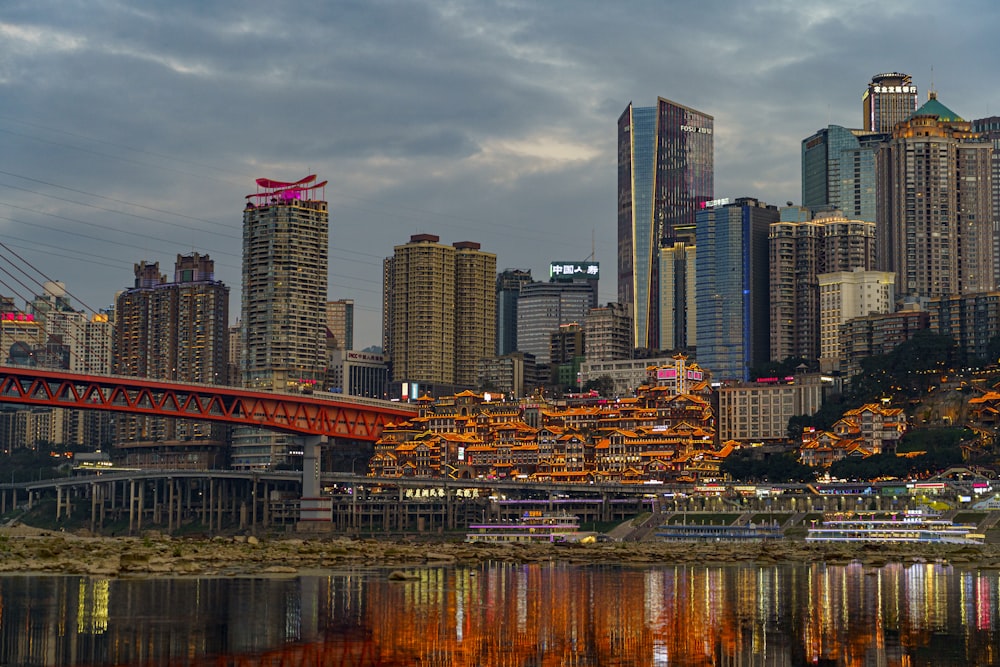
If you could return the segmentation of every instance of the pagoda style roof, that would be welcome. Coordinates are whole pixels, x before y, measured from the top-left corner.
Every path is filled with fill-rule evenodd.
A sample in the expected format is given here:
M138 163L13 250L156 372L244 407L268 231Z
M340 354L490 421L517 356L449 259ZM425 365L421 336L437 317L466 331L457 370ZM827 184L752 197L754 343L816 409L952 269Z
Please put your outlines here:
M932 92L929 99L909 117L912 118L919 116L933 116L942 121L949 122L962 122L965 120L940 102L936 97L936 93Z

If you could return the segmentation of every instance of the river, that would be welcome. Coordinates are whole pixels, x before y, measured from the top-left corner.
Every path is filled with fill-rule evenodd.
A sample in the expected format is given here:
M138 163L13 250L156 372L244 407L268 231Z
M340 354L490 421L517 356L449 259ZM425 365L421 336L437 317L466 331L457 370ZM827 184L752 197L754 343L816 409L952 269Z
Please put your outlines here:
M883 566L812 564L623 567L550 563L519 565L492 563L473 567L418 568L405 571L413 578L394 582L385 568L344 569L281 578L107 578L68 576L0 576L0 665L421 665L492 666L594 665L629 666L664 665L872 665L890 667L1000 664L1000 581L996 570L957 569L942 563Z

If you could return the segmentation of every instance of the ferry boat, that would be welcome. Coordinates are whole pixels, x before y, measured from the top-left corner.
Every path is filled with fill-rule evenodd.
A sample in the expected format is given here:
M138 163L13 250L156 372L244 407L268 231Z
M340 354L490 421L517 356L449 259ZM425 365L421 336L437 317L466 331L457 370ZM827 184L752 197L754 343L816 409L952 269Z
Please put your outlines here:
M805 540L811 542L851 542L983 544L986 536L975 532L975 525L959 524L940 518L940 514L933 514L920 510L910 510L901 515L880 516L873 513L848 513L831 515L818 525L809 528Z
M525 512L518 521L487 524L470 525L466 538L466 542L512 543L523 542L547 542L551 543L577 541L585 535L580 532L579 517L565 513L553 513L534 510Z
M667 541L759 541L785 538L781 527L777 525L759 524L733 525L715 525L672 524L661 526L656 533L657 538Z

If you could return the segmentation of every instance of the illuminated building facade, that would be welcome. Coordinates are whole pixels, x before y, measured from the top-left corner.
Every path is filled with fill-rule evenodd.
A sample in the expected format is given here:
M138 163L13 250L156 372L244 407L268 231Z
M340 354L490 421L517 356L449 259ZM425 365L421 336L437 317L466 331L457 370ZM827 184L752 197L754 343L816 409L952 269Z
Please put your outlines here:
M660 275L661 248L673 246L678 241L695 244L695 215L706 202L713 199L714 180L713 141L714 121L713 116L659 97L655 107L635 107L630 103L618 120L618 301L632 308L635 328L634 348L662 349L660 333L664 327L673 328L661 323L662 318L673 319L674 313L661 313L661 290L685 291L665 283Z
M897 124L909 118L917 108L918 90L913 83L910 75L897 72L891 72L874 75L863 95L863 129L870 132L891 133Z

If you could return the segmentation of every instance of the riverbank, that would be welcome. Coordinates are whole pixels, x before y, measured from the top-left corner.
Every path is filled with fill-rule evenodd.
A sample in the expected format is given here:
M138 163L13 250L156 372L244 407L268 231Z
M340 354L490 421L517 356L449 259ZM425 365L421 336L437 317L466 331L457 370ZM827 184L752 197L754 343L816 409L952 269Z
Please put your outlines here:
M655 564L772 564L781 562L846 564L855 560L875 568L891 563L945 562L958 567L1000 569L1000 545L894 544L821 544L790 540L747 543L727 542L613 542L557 544L473 544L452 540L389 540L334 537L296 537L266 539L244 536L206 539L174 538L151 533L141 537L88 537L21 526L0 528L0 574L74 574L114 577L169 576L228 576L291 575L323 569L363 566L381 566L398 569L448 565L473 566L486 562L644 565Z

